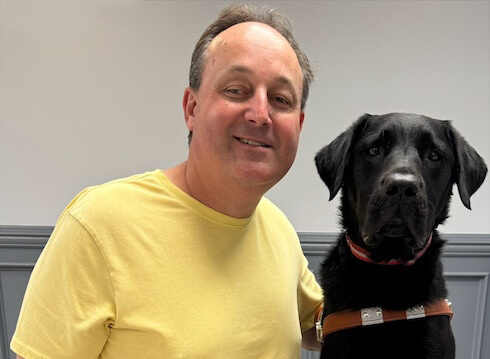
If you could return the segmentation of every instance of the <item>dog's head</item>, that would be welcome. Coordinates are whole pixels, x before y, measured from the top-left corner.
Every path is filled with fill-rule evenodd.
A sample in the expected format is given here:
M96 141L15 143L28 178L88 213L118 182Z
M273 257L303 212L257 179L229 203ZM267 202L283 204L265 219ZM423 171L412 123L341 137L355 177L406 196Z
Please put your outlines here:
M349 232L353 240L370 249L372 254L380 260L396 257L403 260L410 260L423 248L432 231L447 218L453 184L457 185L461 200L466 207L470 209L470 197L481 185L486 175L487 168L483 160L454 128L449 121L436 120L420 115L394 113L380 116L365 115L358 119L353 125L317 153L315 160L318 172L330 191L330 201L342 189L342 224Z

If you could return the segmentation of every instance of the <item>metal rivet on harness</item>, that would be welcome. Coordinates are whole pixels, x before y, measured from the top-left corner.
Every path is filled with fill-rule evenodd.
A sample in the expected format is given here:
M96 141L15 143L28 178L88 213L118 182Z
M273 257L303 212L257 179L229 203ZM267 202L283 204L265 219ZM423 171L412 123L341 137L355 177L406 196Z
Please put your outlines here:
M364 326L376 324L380 324L384 322L382 308L380 307L373 307L371 308L366 308L361 310L362 314L362 325Z

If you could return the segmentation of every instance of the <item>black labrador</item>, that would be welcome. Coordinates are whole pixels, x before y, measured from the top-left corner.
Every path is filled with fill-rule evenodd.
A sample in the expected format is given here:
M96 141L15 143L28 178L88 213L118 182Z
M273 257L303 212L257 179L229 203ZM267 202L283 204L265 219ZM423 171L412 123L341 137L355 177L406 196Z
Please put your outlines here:
M412 114L393 113L384 115L364 115L316 155L315 160L318 172L330 191L330 201L341 190L340 216L343 232L321 265L321 284L325 294L323 318L325 318L323 331L333 331L322 336L324 341L321 358L331 359L388 358L404 359L455 358L455 344L446 303L447 293L440 256L444 243L435 228L447 219L453 184L457 185L460 197L464 205L470 209L470 196L480 187L488 170L483 160L449 122Z

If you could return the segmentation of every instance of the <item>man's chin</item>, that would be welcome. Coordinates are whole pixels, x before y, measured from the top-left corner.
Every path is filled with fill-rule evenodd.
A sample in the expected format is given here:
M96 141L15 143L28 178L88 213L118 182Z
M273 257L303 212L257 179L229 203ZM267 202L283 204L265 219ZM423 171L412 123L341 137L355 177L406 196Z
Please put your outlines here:
M276 184L278 181L284 177L285 173L279 173L276 171L271 171L274 167L268 164L260 164L256 163L251 165L238 166L235 172L236 178L241 183L245 186L261 188L266 188L265 191L266 191Z

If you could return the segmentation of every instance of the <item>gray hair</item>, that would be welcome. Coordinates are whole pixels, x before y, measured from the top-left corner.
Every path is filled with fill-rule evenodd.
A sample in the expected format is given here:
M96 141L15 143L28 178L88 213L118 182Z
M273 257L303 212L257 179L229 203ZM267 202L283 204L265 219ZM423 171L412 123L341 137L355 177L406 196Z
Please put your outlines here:
M299 62L302 72L303 81L301 103L301 110L304 110L309 92L309 87L314 78L313 72L306 54L301 50L292 33L292 28L288 18L270 7L266 6L259 7L247 4L232 4L225 7L214 22L208 26L197 43L192 55L189 77L189 86L193 89L197 91L201 85L203 69L208 53L209 46L214 38L223 31L234 25L245 22L259 22L270 26L280 33L289 43L295 52ZM192 131L189 135L189 143L192 136Z

